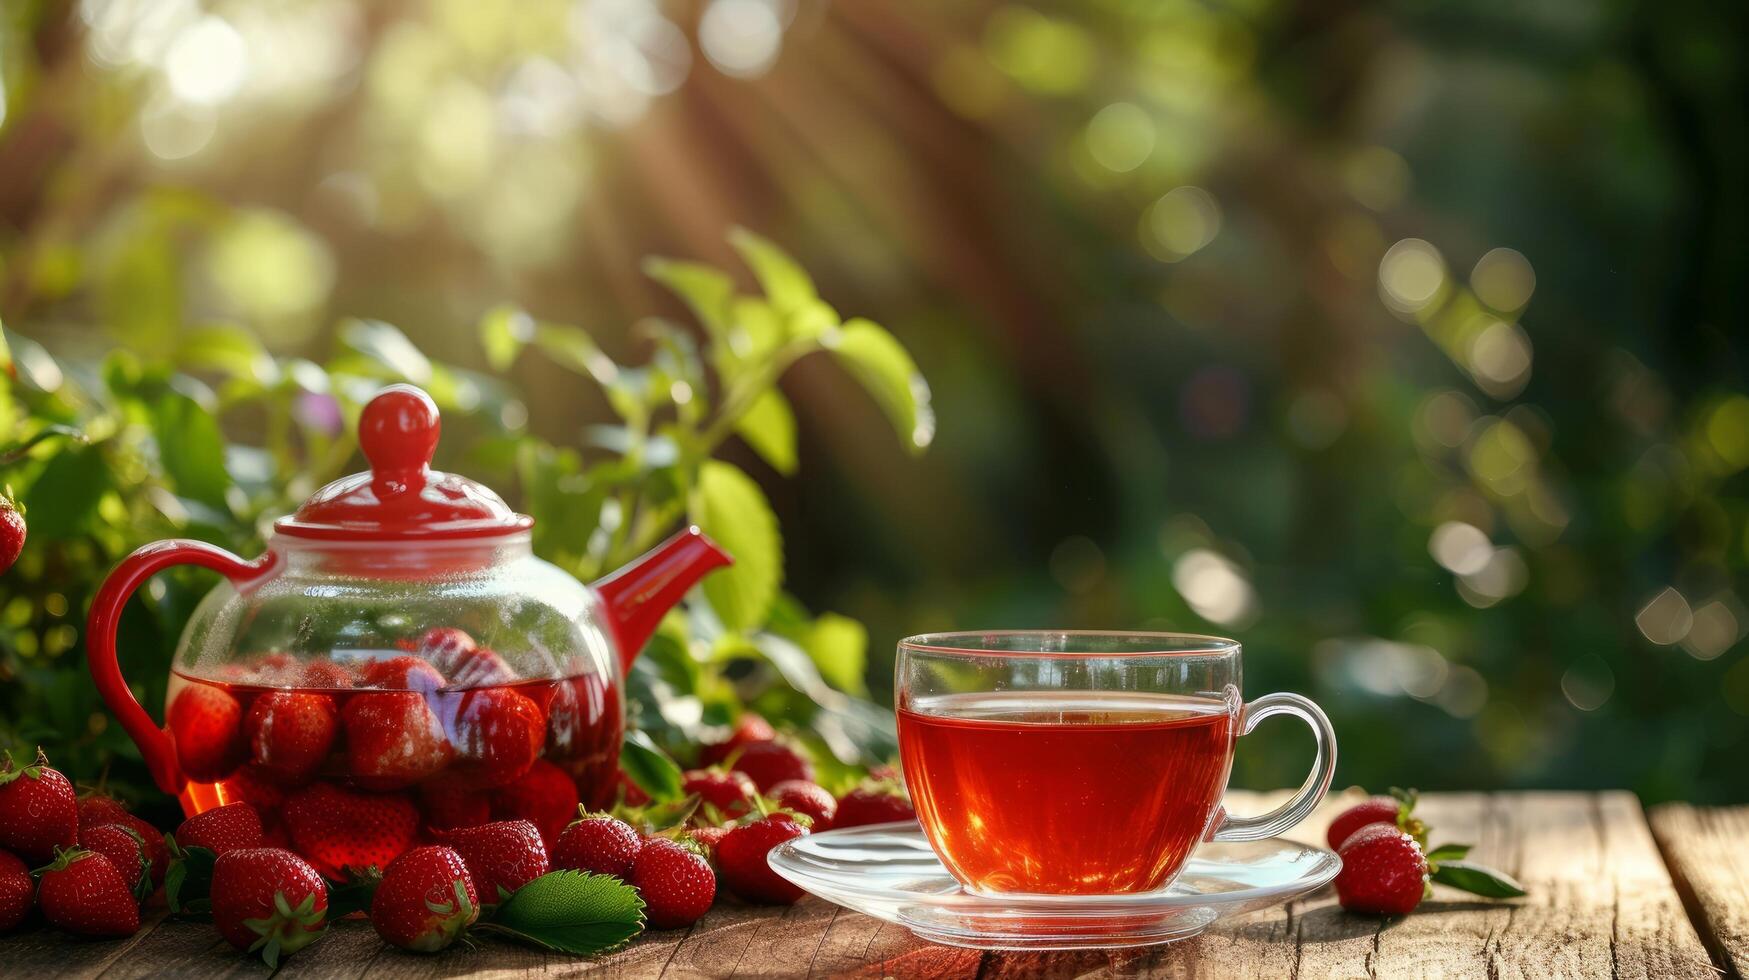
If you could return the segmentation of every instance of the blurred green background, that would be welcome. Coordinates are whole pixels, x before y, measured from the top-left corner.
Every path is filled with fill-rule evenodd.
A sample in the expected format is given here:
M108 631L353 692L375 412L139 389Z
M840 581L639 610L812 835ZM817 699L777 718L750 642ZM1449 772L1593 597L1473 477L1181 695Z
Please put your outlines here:
M803 358L781 381L797 421L794 477L735 440L722 454L760 482L780 523L785 586L803 608L837 611L867 626L867 657L831 686L888 703L892 642L914 631L987 626L1124 627L1226 633L1246 643L1247 693L1299 689L1326 706L1341 735L1339 782L1375 787L1629 786L1650 800L1749 798L1749 607L1749 404L1740 285L1745 243L1742 5L1121 0L1075 3L574 0L230 3L189 0L19 0L0 19L0 308L20 373L12 441L64 422L99 440L140 421L124 404L93 432L89 407L44 408L64 378L117 392L152 377L212 415L237 444L274 444L273 413L225 410L228 388L200 389L201 358L156 364L217 329L248 335L292 375L373 347L377 368L413 365L395 339L346 318L391 322L445 373L449 459L527 506L530 469L507 466L505 441L569 447L585 467L606 452L589 434L616 414L607 395L549 359L490 364L478 325L503 303L580 328L613 359L639 362L663 347L641 324L652 314L690 323L683 305L639 269L652 253L740 269L728 229L752 228L797 258L835 309L877 319L905 344L932 390L937 426L919 457L830 358ZM0 640L14 735L69 738L98 766L126 750L82 692L82 594L128 546L189 527L144 463L105 457L118 482L76 520L33 524L34 553L0 587ZM247 507L220 491L211 535L248 548L264 518L350 466L304 439L254 484ZM1235 785L1297 784L1308 749L1304 734L1267 727L1240 749ZM150 610L161 659L180 625L173 592ZM8 481L28 485L72 444L49 441ZM229 453L230 481L249 486L247 453Z

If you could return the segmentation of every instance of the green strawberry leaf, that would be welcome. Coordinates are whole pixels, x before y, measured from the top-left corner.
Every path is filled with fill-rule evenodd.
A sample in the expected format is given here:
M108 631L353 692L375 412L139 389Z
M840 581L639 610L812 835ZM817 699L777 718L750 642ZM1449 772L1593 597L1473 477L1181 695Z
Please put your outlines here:
M210 889L216 854L209 849L200 847L181 848L171 835L166 835L166 843L171 849L173 860L166 874L165 889L168 906L172 912L181 915L207 914L211 912Z
M490 932L545 949L580 956L594 955L616 949L640 933L644 925L644 903L637 891L617 878L568 870L548 873L525 884L498 907L491 920L476 927L480 931Z
M1443 863L1430 875L1433 881L1484 897L1499 898L1524 896L1526 892L1522 885L1505 873L1469 862L1453 860Z
M654 800L673 800L681 795L682 774L680 767L654 743L647 733L635 729L628 732L622 742L620 757L621 768L633 782Z
M1448 861L1457 861L1463 859L1471 849L1473 845L1465 844L1444 844L1427 852L1425 856L1428 862L1435 865Z
M354 912L368 912L375 890L381 879L380 871L374 866L363 869L352 868L346 881L329 885L329 902L327 914L330 921L337 920Z

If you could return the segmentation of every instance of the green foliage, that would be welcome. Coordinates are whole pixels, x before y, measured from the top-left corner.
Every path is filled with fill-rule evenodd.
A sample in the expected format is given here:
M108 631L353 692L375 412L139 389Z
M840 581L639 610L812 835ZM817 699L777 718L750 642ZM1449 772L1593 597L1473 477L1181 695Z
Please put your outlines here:
M635 889L614 877L566 870L548 873L518 888L478 929L546 949L581 956L593 955L615 949L643 930L645 904Z
M0 394L0 453L18 457L3 477L24 495L31 525L30 547L7 581L9 600L0 611L0 676L24 681L0 689L0 738L45 743L53 757L78 773L106 772L123 791L148 785L132 745L111 725L85 673L80 633L92 590L115 561L139 544L169 536L196 536L252 555L262 547L261 529L320 484L358 466L352 428L362 404L384 383L404 380L424 385L450 417L442 452L465 456L536 518L536 553L587 579L627 563L690 519L730 550L737 562L713 576L667 621L631 680L634 731L622 756L630 776L659 800L678 796L680 772L669 756L700 735L699 724L725 724L748 703L760 703L846 766L876 761L892 751L890 715L865 701L866 631L835 613L815 619L782 592L783 542L777 520L758 482L714 453L737 434L782 473L796 468L795 420L776 383L786 369L806 355L831 349L870 389L909 439L917 409L896 410L900 391L928 393L917 379L900 386L870 362L915 372L897 342L865 320L840 326L797 264L770 243L744 232L734 237L766 292L738 295L728 273L689 263L653 259L646 267L698 311L703 336L661 320L640 326L651 355L638 365L616 364L584 330L501 305L483 315L478 330L483 359L501 373L531 353L599 385L619 421L589 430L579 446L554 445L509 422L514 392L497 378L433 360L390 323L355 318L339 324L335 354L324 363L270 355L248 330L225 323L172 331L159 356L113 350L103 362L60 361L28 344L38 368ZM122 623L125 669L145 703L155 707L182 623L212 579L204 573L177 569L137 596ZM86 440L69 446L51 438L70 425ZM227 441L226 432L256 433L255 441ZM879 354L845 356L843 343Z

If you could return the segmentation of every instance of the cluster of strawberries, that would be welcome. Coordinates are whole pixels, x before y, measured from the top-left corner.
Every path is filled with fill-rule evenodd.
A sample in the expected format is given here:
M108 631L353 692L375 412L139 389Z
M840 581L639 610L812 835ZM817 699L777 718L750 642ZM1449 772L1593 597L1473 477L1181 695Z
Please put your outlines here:
M1416 794L1414 790L1393 789L1391 796L1375 796L1342 812L1328 825L1327 842L1343 859L1343 866L1334 882L1341 906L1349 911L1382 915L1407 915L1431 892L1431 883L1436 882L1486 897L1516 897L1526 894L1521 885L1505 873L1465 860L1472 844L1447 844L1429 848L1427 842L1431 828L1415 814Z
M811 832L915 818L915 812L894 772L882 766L856 787L838 798L814 782L814 767L801 747L781 738L762 716L744 712L728 740L701 747L698 768L683 773L682 791L687 797L679 809L661 808L673 825L663 828L649 821L655 810L635 787L630 787L631 807L620 811L630 822L607 815L591 815L565 829L554 849L555 864L620 878L635 886L644 898L648 920L654 928L688 927L710 909L721 886L742 900L758 904L790 904L804 893L771 870L765 858L773 847Z

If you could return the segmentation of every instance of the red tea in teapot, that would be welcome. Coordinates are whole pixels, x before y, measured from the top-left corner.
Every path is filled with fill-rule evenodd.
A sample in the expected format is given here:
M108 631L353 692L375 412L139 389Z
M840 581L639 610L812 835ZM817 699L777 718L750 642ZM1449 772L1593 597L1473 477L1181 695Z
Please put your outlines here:
M431 631L415 652L382 651L306 661L282 653L222 666L216 678L173 673L165 724L188 782L181 795L186 809L195 812L239 800L256 805L271 836L284 831L290 844L331 875L350 862L321 839L324 833L296 825L296 797L322 798L324 812L335 809L338 801L415 820L414 829L446 829L498 819L530 819L550 841L576 815L579 802L600 809L615 797L622 716L615 688L597 672L561 679L520 680L493 651L467 643L441 644L461 631Z

